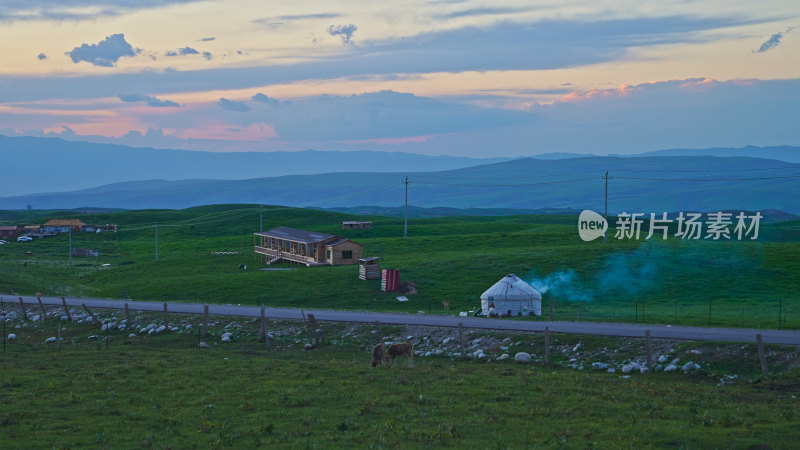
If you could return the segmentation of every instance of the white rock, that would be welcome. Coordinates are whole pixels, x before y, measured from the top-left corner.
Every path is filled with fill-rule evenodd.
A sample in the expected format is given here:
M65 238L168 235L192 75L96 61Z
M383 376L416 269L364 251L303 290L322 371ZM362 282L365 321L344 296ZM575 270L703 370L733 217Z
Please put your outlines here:
M230 342L231 340L231 339L230 335L226 333L226 335L223 335L221 339L222 342ZM307 345L309 345L308 343Z
M502 340L503 343L509 343L511 340L511 338L507 337Z
M694 363L692 362L687 362L687 363L683 365L682 369L685 373L686 372L694 370Z
M664 368L664 372L673 372L677 371L677 366L673 364L670 364Z
M121 331L125 331L127 327L124 325L119 325L117 328Z
M304 349L309 350L313 348L313 345L309 343L307 343L306 345L305 343Z
M150 329L147 333L150 335L155 335L157 332L157 330L155 329Z
M17 335L12 333L8 335L8 340L12 340L12 341L17 339Z
M530 354L525 352L518 352L517 354L516 352L514 359L516 362L523 363L531 363L532 359Z
M45 343L51 343L56 341L56 337L51 337L47 339L46 338Z
M579 365L581 366L578 366L578 370L580 371L584 370L584 366L583 365Z
M608 365L604 363L600 362L595 362L593 363L592 364L592 368L598 370L606 370L608 367Z
M582 345L583 344L579 343L575 345L572 350L574 352L578 351L581 347Z
M186 324L184 328L188 330L192 328L192 325L190 324Z
M86 323L91 323L95 320L90 316L88 317L86 317L85 320Z
M622 373L627 374L631 372L634 368L632 364L627 364L622 367Z
M656 372L662 371L663 367L663 365L662 364L658 364L658 366L657 364L654 370Z
M673 359L671 363L672 365L676 365L676 367L679 362L680 362L680 358L677 358Z
M161 333L165 331L166 329L166 327L162 325L163 326L159 326L156 330L157 333Z
M510 359L510 355L506 353L504 353L497 359L502 360L506 360Z
M473 340L472 344L475 345L477 345L483 342L483 340L479 338L474 340Z
M199 348L209 348L210 346L205 342L201 341L198 345Z
M427 351L424 355L425 357L429 357L433 355L433 352L429 351Z
M112 329L114 326L114 325L110 323L106 323L102 325L101 330L102 331L104 331Z
M447 337L449 338L447 338L443 340L443 344L445 344L445 345L452 341L454 339Z
M418 313L416 314L424 315L425 313L426 312L420 310L416 312Z
M692 354L697 355L701 355L702 353L702 351L698 349L694 349L689 352Z
M608 368L607 371L609 373L615 373L616 370L613 368Z
M34 315L32 319L31 320L35 322L40 320L41 318L41 316L39 315Z
M487 356L486 354L481 352L482 353L479 353L477 357L480 359L488 357Z
M65 315L61 315L63 316L60 316L60 320L63 321L69 320L69 317Z
M411 335L407 336L407 340L410 341L415 338L413 337L415 336L409 336Z
M151 330L146 327L144 327L139 330L140 335L142 333L146 333Z
M135 338L137 335L134 333L130 333L128 336L128 338Z
M443 351L440 349L438 349L433 352L433 353L435 356L439 356L443 355Z

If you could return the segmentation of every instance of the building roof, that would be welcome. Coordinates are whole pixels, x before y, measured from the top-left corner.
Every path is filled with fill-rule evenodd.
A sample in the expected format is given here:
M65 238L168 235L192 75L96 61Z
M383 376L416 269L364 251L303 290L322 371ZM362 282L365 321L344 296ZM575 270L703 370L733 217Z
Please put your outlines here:
M266 232L260 233L254 233L257 235L304 243L319 243L336 237L336 236L328 234L285 227L278 227Z
M13 231L18 229L18 227L16 226L0 226L0 231Z
M508 274L483 293L480 297L483 300L491 299L498 300L541 300L541 294L528 284L513 274Z
M330 242L325 242L326 247L327 246L333 246L341 244L341 243L349 241L356 245L357 245L361 246L362 245L344 238L339 238L335 240Z
M44 226L67 227L82 226L86 226L86 224L80 220L76 219L54 219L45 223Z
M346 224L351 224L349 225L358 224L370 224L373 222L369 221L344 221L341 223Z

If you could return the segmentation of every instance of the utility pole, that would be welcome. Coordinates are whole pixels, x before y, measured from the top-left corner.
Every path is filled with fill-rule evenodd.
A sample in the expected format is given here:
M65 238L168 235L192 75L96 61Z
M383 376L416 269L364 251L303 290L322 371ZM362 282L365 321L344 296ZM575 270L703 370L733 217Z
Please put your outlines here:
M404 235L404 240L407 239L408 214L408 184L410 183L407 175L404 182L403 182L405 186L405 208Z
M69 232L69 267L71 270L72 266L72 226L70 223Z
M608 171L606 171L605 176L605 202L604 217L607 223L607 217L608 195ZM606 226L606 231L604 231L604 245L607 245L607 228Z
M158 225L156 222L155 227L155 260L158 260Z

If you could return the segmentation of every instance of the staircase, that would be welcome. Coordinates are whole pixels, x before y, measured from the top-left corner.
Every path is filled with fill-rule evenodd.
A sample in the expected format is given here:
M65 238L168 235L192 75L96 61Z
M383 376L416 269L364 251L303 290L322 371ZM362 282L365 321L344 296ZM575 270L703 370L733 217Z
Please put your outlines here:
M269 260L266 264L269 265L273 264L279 261L282 258L279 256L275 256L275 257Z

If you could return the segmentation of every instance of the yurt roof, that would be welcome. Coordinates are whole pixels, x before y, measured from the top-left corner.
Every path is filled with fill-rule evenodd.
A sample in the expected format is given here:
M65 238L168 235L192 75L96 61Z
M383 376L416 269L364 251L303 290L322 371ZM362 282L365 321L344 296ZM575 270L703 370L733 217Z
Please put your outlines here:
M541 300L541 294L528 284L514 274L508 274L484 292L481 296L481 300L486 300L492 297L496 300Z

